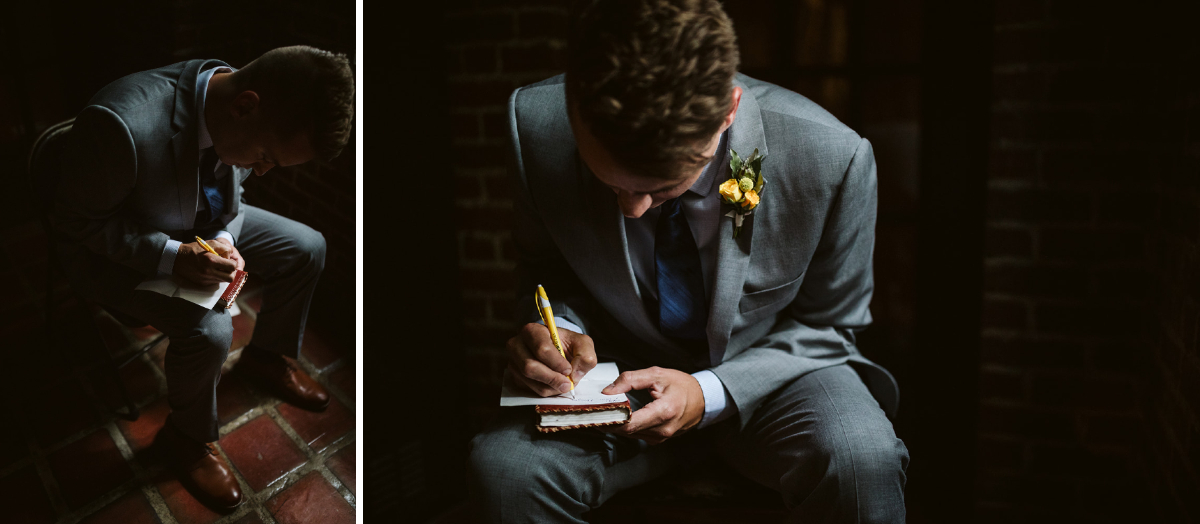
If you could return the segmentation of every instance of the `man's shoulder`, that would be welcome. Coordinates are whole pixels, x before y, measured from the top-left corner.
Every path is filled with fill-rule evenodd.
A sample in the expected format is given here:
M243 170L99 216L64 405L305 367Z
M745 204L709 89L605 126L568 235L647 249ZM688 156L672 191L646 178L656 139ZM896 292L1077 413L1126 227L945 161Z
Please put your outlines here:
M154 69L129 74L113 81L97 92L90 100L88 105L105 107L126 120L137 120L154 114L158 110L169 110L174 107L176 95L181 82L194 81L197 72L205 65L225 65L221 61L200 59L180 62ZM190 93L195 89L184 89Z
M820 105L801 94L786 88L739 73L736 78L745 86L745 90L753 97L766 121L778 124L785 124L789 127L802 127L805 131L835 135L852 135L857 138L857 133Z
M514 120L518 122L534 121L545 122L549 120L560 120L565 122L567 118L566 109L564 75L560 74L544 80L518 88L511 94L509 102L509 110Z
M181 62L155 69L128 74L108 84L94 95L89 102L89 105L103 106L119 114L141 107L147 103L167 97L173 97L180 77L188 62Z
M574 150L574 138L568 121L563 80L564 75L560 74L542 81L518 88L511 94L508 105L511 132L514 142L545 155L554 150Z
M856 132L814 101L796 92L774 84L739 74L737 78L751 96L757 106L771 156L783 159L786 165L805 166L810 178L814 172L826 172L831 180L838 179L860 146L863 138Z

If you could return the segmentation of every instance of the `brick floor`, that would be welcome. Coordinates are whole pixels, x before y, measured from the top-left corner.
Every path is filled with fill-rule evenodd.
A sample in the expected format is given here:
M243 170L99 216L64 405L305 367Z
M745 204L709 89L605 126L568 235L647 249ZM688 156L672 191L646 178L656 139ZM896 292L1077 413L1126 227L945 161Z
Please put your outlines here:
M68 300L56 315L63 326L55 335L65 341L57 348L46 347L40 316L21 313L39 308L41 286L7 286L27 295L15 297L14 311L0 330L18 351L0 352L0 364L13 378L0 385L0 405L10 413L0 434L0 504L5 508L0 523L247 524L306 522L334 523L353 522L356 510L354 375L353 342L336 341L307 330L300 365L332 390L334 398L326 413L310 413L283 403L235 372L224 375L218 388L219 449L233 465L247 502L231 514L221 514L208 509L189 494L148 449L169 412L162 363L169 342L162 343L120 371L125 384L142 414L137 421L127 421L116 414L125 409L113 378L97 366L101 342L81 305ZM259 289L250 288L239 302L242 314L234 319L234 344L225 370L232 369L253 332ZM102 334L113 354L125 354L144 345L158 334L152 329L114 329L108 324Z
M351 524L355 523L354 510L334 487L319 472L311 472L300 480L267 501L266 507L279 524L306 524L311 523L334 524Z

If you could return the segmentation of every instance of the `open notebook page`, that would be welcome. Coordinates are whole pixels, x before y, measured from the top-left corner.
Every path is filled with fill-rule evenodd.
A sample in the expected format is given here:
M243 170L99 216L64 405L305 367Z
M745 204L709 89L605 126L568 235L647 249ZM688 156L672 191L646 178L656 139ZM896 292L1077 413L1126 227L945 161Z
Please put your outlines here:
M599 364L580 380L575 389L575 399L571 399L568 394L551 397L540 397L516 384L507 371L505 372L500 402L500 406L549 405L591 405L624 402L628 400L626 394L610 395L604 395L599 392L615 381L619 375L616 363L612 362L599 363Z
M134 289L155 292L170 297L180 298L196 304L207 309L214 308L228 286L228 281L204 286L192 283L173 277L163 277L145 280ZM231 316L237 313L230 311Z

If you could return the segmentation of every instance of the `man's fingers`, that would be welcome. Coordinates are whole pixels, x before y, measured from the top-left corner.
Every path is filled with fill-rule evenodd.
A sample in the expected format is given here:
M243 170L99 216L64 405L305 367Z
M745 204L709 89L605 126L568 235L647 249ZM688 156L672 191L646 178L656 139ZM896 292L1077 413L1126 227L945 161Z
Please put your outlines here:
M557 390L545 384L531 380L521 375L510 367L510 370L515 380L528 389L538 395L544 397L554 396L560 394Z
M526 348L532 352L532 356L564 377L571 372L571 365L558 351L554 344L545 325L532 323L525 326L520 338Z
M566 330L560 330L560 332L569 334L570 345L572 357L570 365L572 380L577 383L598 364L593 343L590 337Z
M553 370L535 358L520 341L513 341L510 348L510 364L516 374L549 386L560 393L570 391L570 384L567 380L566 376Z
M646 405L632 414L630 420L626 425L626 429L630 434L648 430L652 430L660 426L674 418L672 409L666 402L660 401L655 401Z
M613 395L627 392L631 390L640 390L650 388L655 382L654 371L655 367L641 370L628 371L621 373L615 381L610 385L604 388L601 393L608 395Z
M227 268L231 271L236 268L236 262L228 258L215 256L210 253L206 254L206 258L210 263L210 265L217 269L223 270Z

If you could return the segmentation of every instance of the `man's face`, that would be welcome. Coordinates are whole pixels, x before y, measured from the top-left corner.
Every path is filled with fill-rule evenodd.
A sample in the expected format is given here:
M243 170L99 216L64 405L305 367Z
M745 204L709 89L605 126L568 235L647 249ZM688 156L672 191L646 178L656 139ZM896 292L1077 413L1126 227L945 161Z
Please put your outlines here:
M681 171L681 175L673 179L651 178L632 172L620 164L585 126L581 125L572 106L570 122L576 139L577 148L582 159L598 180L606 185L616 193L618 202L624 216L631 218L639 218L648 210L685 193L701 175L708 162L704 161ZM722 127L709 141L702 154L707 159L712 159L720 142L720 135L732 124L742 90L736 86L733 93L734 104Z
M223 134L212 136L215 151L223 163L253 170L256 175L261 176L276 166L289 166L301 164L313 159L315 154L310 144L308 133L290 133L291 138L285 138L275 131L275 126L265 118L257 102L257 96L247 97L240 95L235 102L233 120ZM253 103L247 103L247 98L251 98Z

